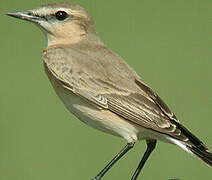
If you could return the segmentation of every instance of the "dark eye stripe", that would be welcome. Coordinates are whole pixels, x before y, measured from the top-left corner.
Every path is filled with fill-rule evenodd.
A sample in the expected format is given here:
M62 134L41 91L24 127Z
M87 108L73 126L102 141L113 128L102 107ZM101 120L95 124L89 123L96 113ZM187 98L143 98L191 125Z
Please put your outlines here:
M34 15L36 16L46 20L47 21L48 20L46 16L43 15L43 16Z

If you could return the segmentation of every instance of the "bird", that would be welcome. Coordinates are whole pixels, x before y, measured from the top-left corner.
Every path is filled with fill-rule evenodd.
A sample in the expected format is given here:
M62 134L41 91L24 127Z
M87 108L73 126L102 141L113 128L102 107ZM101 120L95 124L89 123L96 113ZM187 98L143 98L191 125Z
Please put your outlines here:
M7 15L35 23L44 33L48 42L47 48L43 49L43 61L44 69L56 93L69 111L84 123L92 127L109 134L120 137L126 140L126 144L121 150L92 180L101 180L111 167L132 148L137 141L146 141L147 148L130 180L136 180L144 165L152 152L155 148L158 141L162 141L168 143L173 144L178 146L187 152L194 155L211 167L212 167L212 154L207 146L198 138L185 127L181 123L175 115L160 97L152 89L120 56L109 49L97 33L93 19L83 7L73 3L56 2L41 6L32 10L24 11L8 12Z

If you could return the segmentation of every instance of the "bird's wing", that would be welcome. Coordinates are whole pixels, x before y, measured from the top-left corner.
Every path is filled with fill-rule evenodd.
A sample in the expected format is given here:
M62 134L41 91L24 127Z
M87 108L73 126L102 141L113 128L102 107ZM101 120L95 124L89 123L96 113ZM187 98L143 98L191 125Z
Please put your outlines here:
M120 95L114 94L106 95L108 102L108 109L121 116L126 119L131 121L142 126L156 131L176 138L183 141L187 141L189 139L183 135L181 131L178 127L179 122L176 117L169 109L167 106L157 94L152 91L150 87L146 86L141 80L136 80L135 78L135 83L137 83L141 89L141 91L145 91L147 94L147 96L139 93L131 93L128 95Z
M181 140L186 141L187 139L181 132L181 131L174 122L179 122L175 116L157 94L153 92L151 88L144 83L140 78L141 77L135 75L134 77L127 80L126 84L130 86L135 86L135 92L132 87L127 90L122 85L118 86L109 80L104 78L101 78L97 76L93 76L92 72L88 73L84 70L75 68L76 69L67 69L67 67L71 67L81 60L77 61L73 64L70 64L67 66L67 59L63 57L58 57L57 55L51 56L50 61L48 56L44 55L45 64L48 69L54 76L59 83L65 88L83 98L100 110L104 109L109 110L115 113L125 119L137 124L141 126L161 133L166 134ZM132 69L125 69L127 71L132 71ZM126 76L130 75L126 72ZM90 58L87 55L86 58ZM122 82L118 82L119 84Z

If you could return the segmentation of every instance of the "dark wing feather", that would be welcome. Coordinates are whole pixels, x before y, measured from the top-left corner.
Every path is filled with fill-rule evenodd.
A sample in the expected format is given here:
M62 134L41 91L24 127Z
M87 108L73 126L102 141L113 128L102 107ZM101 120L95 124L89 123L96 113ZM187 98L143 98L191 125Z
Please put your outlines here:
M168 107L158 95L147 85L142 81L140 80L135 79L135 83L141 88L141 90L145 91L148 95L150 97L151 97L161 110L164 114L165 115L172 120L179 122L179 119L178 121L175 115L174 115Z
M170 120L163 112L159 106L155 103L144 96L140 94L134 93L132 93L126 96L114 94L106 95L105 96L108 100L108 109L111 111L128 120L142 126L143 127L171 136L183 141L187 141L188 139L182 134L180 129L173 123Z
M147 92L147 93L154 101L165 115L169 118L170 122L176 126L178 131L183 139L181 137L180 140L187 141L188 144L192 144L192 146L187 146L190 147L196 147L199 151L208 153L209 151L209 150L205 144L193 134L178 121L176 117L170 110L168 107L157 94L153 92L151 88L141 81L137 80L135 80L135 83L143 90ZM211 152L210 155L210 163L212 162L211 159ZM177 138L180 138L178 137L174 136ZM202 159L205 161L207 160ZM172 133L171 136L173 136Z

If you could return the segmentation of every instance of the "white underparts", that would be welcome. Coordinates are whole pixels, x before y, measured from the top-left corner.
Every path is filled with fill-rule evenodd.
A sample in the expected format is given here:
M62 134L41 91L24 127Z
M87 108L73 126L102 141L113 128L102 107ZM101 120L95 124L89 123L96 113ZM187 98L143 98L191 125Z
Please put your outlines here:
M175 144L185 151L193 155L193 154L189 149L185 143L181 141L167 136L172 143L173 141L173 144Z

